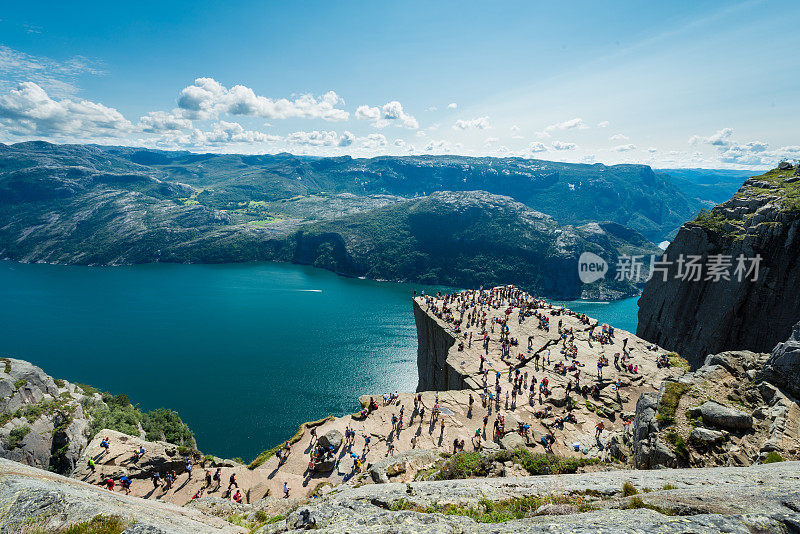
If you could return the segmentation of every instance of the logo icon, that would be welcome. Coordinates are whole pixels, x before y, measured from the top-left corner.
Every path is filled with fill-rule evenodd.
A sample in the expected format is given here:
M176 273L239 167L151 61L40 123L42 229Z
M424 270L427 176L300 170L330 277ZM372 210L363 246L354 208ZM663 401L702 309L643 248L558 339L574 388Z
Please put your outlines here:
M578 272L581 283L588 284L604 278L608 270L608 264L604 259L596 254L589 252L583 252L579 258L578 265Z

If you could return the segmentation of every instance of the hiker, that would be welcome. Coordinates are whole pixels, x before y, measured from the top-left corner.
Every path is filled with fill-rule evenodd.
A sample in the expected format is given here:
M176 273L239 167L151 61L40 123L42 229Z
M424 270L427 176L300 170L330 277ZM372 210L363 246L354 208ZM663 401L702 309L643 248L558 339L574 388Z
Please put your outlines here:
M212 478L216 483L216 489L214 490L218 490L221 486L221 468L218 467L215 472Z
M126 495L129 495L131 492L131 479L126 476L122 476L120 480L122 487L125 491Z
M191 460L187 460L186 467L186 471L188 474L188 479L191 480L192 476L192 465Z
M89 458L88 461L88 465L93 473L96 469L96 464L94 459L93 458Z
M238 484L236 480L236 476L235 472L230 475L229 479L229 483L228 490L230 490L232 486L235 486L238 490Z
M104 437L102 441L101 439L100 447L104 449L103 453L109 453L110 449L110 442L108 437Z
M158 487L160 483L160 473L157 471L155 471L152 476L152 480L154 488L154 489Z
M114 492L115 482L113 478L109 477L105 482L106 486L108 490Z
M211 473L207 468L205 471L205 486L203 487L210 487L212 482L212 477Z
M288 487L288 482L284 482L283 490L284 494L284 498L289 498L290 490L289 485Z
M234 497L232 497L234 501L240 504L242 503L242 495L239 489L237 489L237 490L233 496Z
M602 420L597 423L596 428L596 438L599 438L604 429L604 423Z

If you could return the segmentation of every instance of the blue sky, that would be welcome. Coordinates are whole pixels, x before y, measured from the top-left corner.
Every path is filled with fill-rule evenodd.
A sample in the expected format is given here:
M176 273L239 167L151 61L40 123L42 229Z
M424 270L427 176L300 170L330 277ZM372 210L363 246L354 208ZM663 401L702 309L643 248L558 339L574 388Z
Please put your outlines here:
M709 2L685 2L338 2L140 2L125 7L102 3L29 2L6 6L0 15L0 142L31 139L137 145L202 151L259 153L284 151L322 155L431 154L505 155L578 162L647 163L660 167L710 167L763 168L800 155L797 120L800 115L800 1Z

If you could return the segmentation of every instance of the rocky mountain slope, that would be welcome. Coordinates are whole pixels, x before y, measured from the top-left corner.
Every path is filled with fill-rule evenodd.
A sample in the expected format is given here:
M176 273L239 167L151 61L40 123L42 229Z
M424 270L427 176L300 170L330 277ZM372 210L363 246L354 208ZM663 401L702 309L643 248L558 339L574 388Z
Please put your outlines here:
M52 378L41 369L25 361L3 357L0 361L0 457L64 474L72 473L92 437L101 429L112 426L132 434L146 436L152 440L166 439L191 449L194 445L192 433L173 411L163 409L143 414L123 395L114 396L102 393L89 386L74 384L64 380Z
M430 159L409 160L388 176L373 169L374 160L349 162L361 172L356 180L353 169L340 161L312 160L285 155L261 157L198 155L144 151L114 147L60 146L43 143L0 146L0 258L36 262L113 265L154 262L192 262L289 261L320 266L349 276L467 286L511 281L549 297L578 298L584 290L577 278L577 257L584 251L593 251L613 264L621 254L651 254L656 248L645 236L616 222L606 222L609 211L599 221L572 227L509 197L481 191L464 190L465 182L455 179L476 165L493 176L504 176L504 165L523 165L503 160L473 162ZM610 298L638 293L639 288L628 280L611 281L588 288L587 297ZM508 190L472 169L483 177L465 183L496 191ZM620 181L624 169L598 168L593 171ZM424 189L449 185L461 190L432 192L427 196L413 197ZM433 174L427 178L415 177L412 169L419 167ZM532 177L513 176L507 179L516 183ZM650 169L640 167L634 175L645 176ZM538 162L537 173L550 176ZM654 199L641 200L641 205L651 206Z
M778 168L746 181L733 198L685 224L665 252L666 259L671 263L666 270L666 281L660 272L647 283L639 303L638 335L678 353L699 366L706 356L728 350L768 351L789 336L792 326L800 317L800 300L796 297L800 283L800 166L783 162ZM682 256L688 263L693 255L703 270L699 273L678 262ZM756 273L752 259L759 258ZM737 271L740 255L743 269Z

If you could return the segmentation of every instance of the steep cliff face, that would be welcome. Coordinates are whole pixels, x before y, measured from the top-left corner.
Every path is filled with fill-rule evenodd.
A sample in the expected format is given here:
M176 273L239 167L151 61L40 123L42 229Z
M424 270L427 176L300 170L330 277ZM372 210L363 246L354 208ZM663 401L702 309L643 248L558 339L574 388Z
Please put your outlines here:
M747 180L732 199L698 216L696 220L684 224L666 251L666 278L659 272L647 283L640 300L637 335L680 354L696 366L701 365L706 355L731 350L770 351L777 343L786 339L800 316L800 178L800 167L783 164L781 168ZM700 276L682 276L691 272L685 262L697 255L702 268ZM726 271L728 279L714 275L713 266L716 261L731 262ZM757 256L761 257L756 271L750 271ZM739 256L743 257L742 270L737 271Z
M441 391L453 389L462 389L464 384L464 376L448 362L448 355L456 340L435 318L421 309L417 301L413 299L412 303L418 338L418 352L417 356L418 376L418 382L417 391Z

